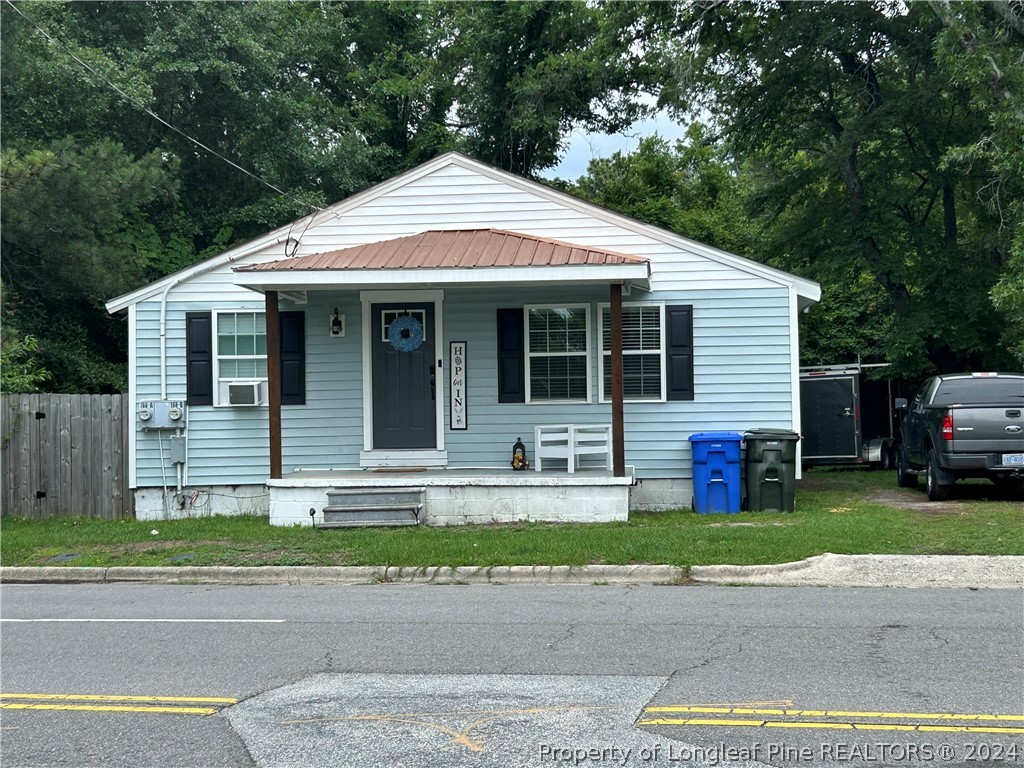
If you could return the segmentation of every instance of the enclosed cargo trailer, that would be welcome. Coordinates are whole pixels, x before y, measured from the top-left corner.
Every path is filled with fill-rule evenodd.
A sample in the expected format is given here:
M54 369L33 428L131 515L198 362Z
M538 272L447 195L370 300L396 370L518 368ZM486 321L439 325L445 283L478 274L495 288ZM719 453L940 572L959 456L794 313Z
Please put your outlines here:
M802 462L807 465L871 464L888 470L895 465L897 437L898 433L892 402L902 391L901 381L890 379L870 379L864 374L867 369L887 368L888 364L859 364L801 367L801 402Z

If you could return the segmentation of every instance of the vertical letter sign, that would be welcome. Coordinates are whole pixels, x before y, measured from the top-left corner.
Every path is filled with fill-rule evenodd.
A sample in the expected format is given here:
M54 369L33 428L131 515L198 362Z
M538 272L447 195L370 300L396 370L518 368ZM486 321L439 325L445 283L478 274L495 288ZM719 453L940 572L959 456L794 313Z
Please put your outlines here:
M463 341L452 341L450 345L450 426L451 430L466 430L468 426L467 391L466 385L467 351L467 343Z

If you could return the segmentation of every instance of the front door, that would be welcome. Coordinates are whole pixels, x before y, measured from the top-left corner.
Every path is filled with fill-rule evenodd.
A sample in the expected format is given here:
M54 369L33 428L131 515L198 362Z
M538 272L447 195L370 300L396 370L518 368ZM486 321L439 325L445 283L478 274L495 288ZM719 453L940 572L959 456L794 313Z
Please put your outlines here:
M437 447L436 422L437 372L435 368L434 305L430 303L389 303L371 305L371 347L373 430L373 449L433 449Z

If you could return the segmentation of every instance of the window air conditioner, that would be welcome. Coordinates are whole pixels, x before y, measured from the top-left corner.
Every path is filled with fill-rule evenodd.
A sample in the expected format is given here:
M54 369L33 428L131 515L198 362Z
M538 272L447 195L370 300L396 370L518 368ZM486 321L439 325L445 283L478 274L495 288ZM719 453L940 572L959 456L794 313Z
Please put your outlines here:
M240 383L228 383L228 404L234 406L258 406L263 404L263 390L264 384L261 382L242 382Z

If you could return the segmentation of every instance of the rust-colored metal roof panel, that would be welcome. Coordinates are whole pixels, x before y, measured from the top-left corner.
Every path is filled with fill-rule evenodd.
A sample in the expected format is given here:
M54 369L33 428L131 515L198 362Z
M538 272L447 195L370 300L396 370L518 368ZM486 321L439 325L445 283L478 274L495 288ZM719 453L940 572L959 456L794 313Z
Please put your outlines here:
M497 229L471 229L467 230L439 230L327 252L241 267L240 271L315 270L474 268L584 265L617 265L646 263L647 259L635 256Z

